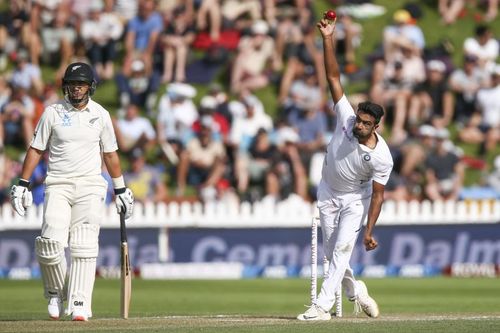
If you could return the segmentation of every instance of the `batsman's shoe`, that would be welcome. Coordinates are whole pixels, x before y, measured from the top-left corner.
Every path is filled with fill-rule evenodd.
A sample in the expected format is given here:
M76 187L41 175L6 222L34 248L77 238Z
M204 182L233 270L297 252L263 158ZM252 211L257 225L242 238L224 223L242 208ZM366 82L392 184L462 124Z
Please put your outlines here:
M75 307L72 313L72 321L88 321L88 314L86 310L82 307Z
M58 320L63 312L63 304L62 300L58 297L53 297L49 299L48 308L49 317L54 320Z
M330 320L331 318L331 314L327 311L323 310L322 308L315 304L312 304L307 311L302 314L298 315L297 318L298 320L307 321L315 321Z
M355 307L359 308L360 307L366 315L370 317L375 318L379 316L379 310L378 306L376 302L368 293L367 287L363 281L357 280L357 294L355 300ZM354 310L358 313L359 311Z

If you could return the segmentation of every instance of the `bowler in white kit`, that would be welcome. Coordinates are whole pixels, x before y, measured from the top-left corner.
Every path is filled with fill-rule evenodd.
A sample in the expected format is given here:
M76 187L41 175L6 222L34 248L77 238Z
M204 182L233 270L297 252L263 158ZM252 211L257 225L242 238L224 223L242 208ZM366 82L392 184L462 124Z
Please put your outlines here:
M315 303L311 305L307 311L296 318L300 320L327 320L331 318L330 311L335 301L335 292L342 286L346 296L371 317L377 317L379 313L378 305L373 298L369 296L365 283L354 278L349 262L359 233L362 229L363 223L367 219L363 237L363 243L367 251L375 249L378 245L372 234L382 206L385 187L393 167L393 160L386 142L376 131L381 118L384 114L383 107L370 102L359 103L356 113L345 96L340 80L340 71L335 55L334 43L335 21L330 22L324 19L316 24L323 38L325 68L337 118L336 127L332 138L328 145L322 171L322 178L319 185L317 203L319 210L323 241L324 254L330 262L328 272L323 282Z
M72 316L73 321L86 321L92 316L91 305L98 251L98 240L100 224L104 217L107 183L101 174L103 160L112 179L115 191L117 211L125 213L126 218L130 217L133 210L134 198L132 192L125 185L121 171L117 144L109 112L90 98L97 87L92 68L84 63L72 63L67 67L62 82L64 100L46 107L36 127L33 139L27 151L18 185L14 185L11 190L11 203L18 214L24 216L32 201L29 180L44 151L48 150L49 155L42 226L41 233L35 240L35 253L40 266L45 296L48 300L48 314L53 319L59 319L64 313L64 301L67 300L66 314ZM71 262L68 277L65 253L65 247L69 247Z

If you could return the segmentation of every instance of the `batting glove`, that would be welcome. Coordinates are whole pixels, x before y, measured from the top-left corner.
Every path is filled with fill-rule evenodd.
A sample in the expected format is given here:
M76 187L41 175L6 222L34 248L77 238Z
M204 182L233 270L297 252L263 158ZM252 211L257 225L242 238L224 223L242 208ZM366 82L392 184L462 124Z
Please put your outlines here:
M21 216L25 216L27 208L32 205L33 199L31 191L29 189L30 184L28 180L20 179L18 185L13 185L10 192L11 203L16 212Z
M125 216L126 219L130 218L133 212L134 201L134 197L132 191L128 188L121 188L119 189L115 189L115 193L116 199L115 201L118 213L124 212Z

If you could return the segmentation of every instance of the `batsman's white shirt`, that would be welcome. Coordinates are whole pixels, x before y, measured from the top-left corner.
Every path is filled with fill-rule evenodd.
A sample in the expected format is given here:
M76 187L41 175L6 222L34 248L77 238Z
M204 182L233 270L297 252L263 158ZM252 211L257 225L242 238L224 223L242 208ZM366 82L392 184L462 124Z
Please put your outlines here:
M348 193L371 191L372 184L372 180L384 185L387 183L393 166L393 160L386 142L379 134L376 134L378 139L376 147L372 149L364 145L359 144L358 140L353 134L353 128L355 124L356 118L355 112L344 94L334 107L337 117L337 123L333 136L328 145L326 154L322 170L322 180L328 184L330 188L336 192L350 192Z
M33 148L44 151L48 148L49 154L48 171L47 176L54 177L75 178L96 175L101 175L102 169L101 151L106 152L116 151L118 147L109 112L97 103L89 99L87 107L81 111L76 109L64 100L46 107L37 125L31 145Z

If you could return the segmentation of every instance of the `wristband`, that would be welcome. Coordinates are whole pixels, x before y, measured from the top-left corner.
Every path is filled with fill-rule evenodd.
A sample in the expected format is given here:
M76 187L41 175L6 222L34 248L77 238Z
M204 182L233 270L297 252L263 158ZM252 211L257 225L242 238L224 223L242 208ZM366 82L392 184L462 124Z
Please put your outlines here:
M121 176L120 176L116 178L112 178L113 186L115 190L118 189L125 188L125 184L124 179L122 174Z
M126 187L121 187L123 188L115 188L114 190L114 194L117 195L124 193L126 191Z
M20 178L18 184L20 186L24 187L29 188L30 184L31 183L27 180Z

